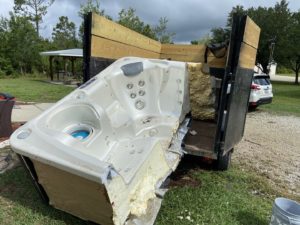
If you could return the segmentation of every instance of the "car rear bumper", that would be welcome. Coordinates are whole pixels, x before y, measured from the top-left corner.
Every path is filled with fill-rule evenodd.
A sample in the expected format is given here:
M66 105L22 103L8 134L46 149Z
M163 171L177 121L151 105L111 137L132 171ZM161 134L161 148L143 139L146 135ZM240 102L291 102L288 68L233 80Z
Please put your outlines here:
M257 102L250 102L250 104L248 105L253 106L258 106L264 104L268 104L272 102L272 97L268 97L264 98L260 98Z

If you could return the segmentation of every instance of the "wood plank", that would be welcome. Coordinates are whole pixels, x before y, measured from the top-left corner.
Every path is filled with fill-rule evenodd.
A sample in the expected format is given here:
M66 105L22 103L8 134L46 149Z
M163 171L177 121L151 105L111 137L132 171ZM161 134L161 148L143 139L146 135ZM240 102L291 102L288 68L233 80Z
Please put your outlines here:
M204 62L204 55L203 53L195 54L187 54L189 53L183 54L163 54L163 52L160 56L161 59L168 59L176 61L193 62Z
M177 61L181 61L202 62L204 59L205 48L207 48L203 45L180 45L166 44L162 44L161 53L161 58L166 59L173 59Z
M121 25L107 19L94 13L92 15L92 34L101 37L105 38L122 43L124 44L133 46L150 51L157 52L155 53L160 53L161 49L161 43L145 36L134 31Z
M161 54L150 51L145 50L140 48L106 39L98 37L93 35L91 43L91 57L98 57L110 59L118 59L122 57L131 56L150 58L163 59L168 59L176 61L191 62L204 62L204 52L190 52L192 53L187 52L184 54ZM208 65L215 67L224 68L226 63L226 57L220 58L216 58L210 53L208 57Z
M204 63L204 54L195 55L191 54L186 54L182 55L176 54L161 54L160 58L163 59L167 59L175 61L192 62ZM226 57L221 58L217 58L211 55L209 56L208 57L208 62L209 66L214 67L220 68L224 68L226 64Z
M243 68L252 69L253 69L256 61L256 57L257 49L245 43L242 43L240 51L239 62L239 66Z
M164 59L168 59L176 61L193 62L204 62L204 57L206 46L204 45L178 45L166 44L162 44L161 53L161 58ZM226 59L227 55L222 58L215 58L211 52L209 52L208 57L208 64L213 67L215 67L224 68L226 64Z
M116 59L127 56L133 56L149 58L158 58L189 62L204 62L205 45L184 45L180 44L176 45L172 44L162 44L159 42L142 35L123 26L96 14L92 14L92 35L91 56L112 59ZM210 66L224 68L226 63L226 57L222 58L216 58L209 53L208 61ZM248 19L247 21L249 30L256 26L252 20ZM246 39L249 35L245 35Z
M155 52L150 51L133 46L118 42L103 38L98 37L93 35L92 37L91 44L91 56L94 57L100 57L110 59L118 59L122 57L131 56L141 57L148 58L154 58L158 59L160 58L160 54Z
M259 26L255 24L255 22L249 17L247 17L244 34L243 38L243 42L244 42L253 47L257 49L258 48L260 33L261 30Z
M189 54L191 53L198 54L199 52L204 54L206 47L205 45L191 45L167 44L162 44L161 49L161 53L164 54Z
M116 23L96 14L93 14L92 25L92 49L91 56L96 57L101 57L111 59L116 59L127 56L133 56L149 58L154 58L169 59L177 61L194 62L204 62L205 45L184 45L162 44L159 42L151 39ZM253 68L256 57L256 50L259 42L260 28L248 17L247 17L244 35L243 37L244 43L241 48L240 59L240 65L246 68ZM220 58L216 58L209 54L208 60L209 66L224 68L226 63L226 57Z

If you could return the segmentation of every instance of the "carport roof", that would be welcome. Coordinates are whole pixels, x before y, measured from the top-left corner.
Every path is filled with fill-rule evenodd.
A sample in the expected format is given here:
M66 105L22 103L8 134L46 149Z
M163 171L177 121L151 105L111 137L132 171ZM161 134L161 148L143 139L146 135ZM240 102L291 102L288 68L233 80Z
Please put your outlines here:
M40 55L47 56L54 56L71 57L83 57L83 49L68 49L64 50L50 51L40 52Z

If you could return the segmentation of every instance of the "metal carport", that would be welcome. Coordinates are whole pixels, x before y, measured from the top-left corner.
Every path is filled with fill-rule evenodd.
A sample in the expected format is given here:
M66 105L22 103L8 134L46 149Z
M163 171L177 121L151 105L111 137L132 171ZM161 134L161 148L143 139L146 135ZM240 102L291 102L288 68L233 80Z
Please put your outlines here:
M49 56L49 65L50 77L52 81L53 79L53 59L56 57L63 57L64 61L64 70L66 74L66 64L67 60L70 60L72 65L72 72L73 76L75 74L75 70L74 63L77 58L82 58L83 56L83 50L81 49L67 49L63 50L49 51L41 52L40 55L45 56ZM58 78L59 80L59 77Z

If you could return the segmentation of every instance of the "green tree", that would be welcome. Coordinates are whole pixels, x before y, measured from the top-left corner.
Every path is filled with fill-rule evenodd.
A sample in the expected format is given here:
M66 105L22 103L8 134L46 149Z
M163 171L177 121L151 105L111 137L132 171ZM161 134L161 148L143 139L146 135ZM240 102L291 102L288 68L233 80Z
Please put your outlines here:
M296 75L296 82L299 71L299 59L297 55L299 54L299 26L297 20L298 13L292 13L289 8L288 2L285 0L281 0L272 7L252 7L248 9L245 9L241 6L234 7L228 16L227 24L225 28L216 28L211 30L213 39L212 42L219 42L229 38L229 36L233 12L236 12L241 15L248 14L261 29L260 39L257 56L257 61L262 64L265 69L266 69L269 62L273 59L270 55L270 47L274 40L276 45L273 57L278 64L278 65L293 69Z
M233 19L233 15L235 15L242 16L246 14L247 12L242 5L238 5L234 7L233 7L231 11L228 16L226 25L226 29L229 30L231 29Z
M157 39L155 33L149 24L145 24L135 13L135 9L131 8L127 9L128 10L122 9L119 13L119 17L117 22L122 25L128 28L137 32L153 39Z
M270 56L270 46L273 41L275 41L276 47L275 46L274 58L277 63L282 66L287 66L288 64L286 61L286 52L289 45L289 36L291 31L292 25L291 17L292 15L288 6L288 1L282 0L276 3L274 7L265 8L265 7L251 8L247 10L247 13L261 29L260 39L257 57L257 61L261 63L265 69L266 68L271 59Z
M39 37L39 31L40 25L42 22L43 16L45 16L47 12L48 7L52 5L54 1L55 0L14 0L14 4L15 4L14 8L15 12L23 16L24 16L28 17L30 21L31 21L35 24L35 28L38 35Z
M233 16L234 14L239 15L243 15L247 13L243 6L239 5L238 5L234 7L233 7L231 11L229 12L226 25L225 28L220 27L216 27L212 29L211 28L212 37L210 42L213 43L220 43L229 40L230 36L231 29L232 25Z
M84 15L88 14L88 13L92 12L105 17L110 20L112 20L112 17L106 14L104 10L100 8L100 1L98 0L87 0L86 3L87 4L80 4L80 9L78 13L78 14L82 19L82 20L84 19ZM84 25L83 22L82 22L79 28L79 34L78 34L80 41L83 40L84 29Z
M32 72L35 67L39 65L40 61L39 49L38 46L40 40L35 30L34 26L30 23L26 17L18 16L10 12L10 18L6 19L2 18L0 24L0 39L1 43L0 52L0 66L1 70L5 70L8 75L12 73L12 69L19 71L23 74L25 73Z
M13 70L10 61L7 57L7 52L8 34L9 28L8 23L8 19L4 18L5 17L0 17L0 44L1 42L0 49L0 77L5 74L7 75L11 74Z
M142 34L152 39L157 40L157 39L156 35L154 31L149 24L146 24L143 28L141 34Z
M127 9L128 10L122 9L119 13L119 18L117 22L122 25L126 27L139 33L142 33L144 26L144 22L141 21L139 17L135 14L135 9L131 8Z
M59 21L53 29L52 36L53 42L53 46L54 44L55 48L60 49L74 48L78 47L78 41L76 37L76 27L74 22L70 21L69 20L67 16L61 16L60 18L59 16Z
M227 40L229 40L230 36L230 30L222 28L218 27L220 28L215 28L211 29L212 36L211 43L219 43L223 42Z
M261 29L259 45L257 55L257 61L266 69L267 66L269 62L270 48L271 41L276 37L276 34L275 34L273 29L275 21L271 21L274 19L274 10L272 7L266 8L268 7L264 7L252 8L254 7L247 9L247 13L255 22Z
M205 35L201 38L198 40L192 40L191 43L193 45L201 45L205 44L204 45L209 43L211 42L211 38L210 34L207 34Z
M291 19L290 27L290 31L287 33L289 34L287 38L288 39L287 46L285 46L284 57L284 59L283 64L287 67L292 69L295 73L295 84L299 84L299 80L300 62L300 39L299 41L300 33L300 11L297 12L292 14Z
M167 26L168 20L165 18L161 18L158 25L153 28L148 24L144 23L136 14L136 10L131 7L127 9L123 9L119 12L119 16L116 22L128 28L137 32L153 39L161 41L164 43L170 43L175 33L171 33L167 32ZM82 5L78 13L81 18L84 18L84 15L90 12L93 12L105 17L108 19L113 20L110 16L106 14L104 10L100 8L100 4L99 0L88 0L86 4ZM79 35L82 40L83 34L83 23L82 23L79 30Z
M86 4L80 4L80 9L78 13L79 16L83 19L85 14L88 14L89 12L93 12L98 14L102 16L106 16L110 18L111 18L110 16L106 15L104 10L102 9L100 9L100 1L98 0L87 0Z
M156 36L161 43L171 43L174 41L172 40L175 35L175 33L173 32L168 32L167 28L168 20L166 17L162 17L159 19L159 23L155 28L154 26L154 31L156 35Z

